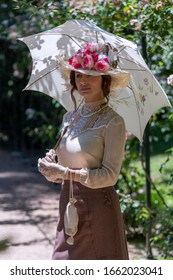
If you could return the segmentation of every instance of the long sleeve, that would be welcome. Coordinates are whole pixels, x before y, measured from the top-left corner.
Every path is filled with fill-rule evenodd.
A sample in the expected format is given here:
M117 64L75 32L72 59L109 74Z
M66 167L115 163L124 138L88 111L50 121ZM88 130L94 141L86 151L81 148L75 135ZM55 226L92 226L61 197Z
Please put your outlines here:
M122 163L124 154L125 136L125 127L123 119L119 116L112 119L107 126L105 131L104 144L104 153L101 167L95 169L81 170L80 173L81 176L78 177L80 182L87 187L92 188L101 188L114 185L117 182Z

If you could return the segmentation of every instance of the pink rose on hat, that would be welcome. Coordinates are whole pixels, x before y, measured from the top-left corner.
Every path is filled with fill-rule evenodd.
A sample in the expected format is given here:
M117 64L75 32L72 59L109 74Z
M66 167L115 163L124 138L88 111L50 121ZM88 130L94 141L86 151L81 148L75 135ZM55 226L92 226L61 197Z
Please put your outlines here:
M96 71L101 72L107 72L105 71L109 70L110 67L108 63L103 59L101 60L100 60L95 63L95 67Z
M103 73L110 69L110 63L107 55L103 53L101 47L99 50L99 45L95 43L87 43L83 45L82 48L77 51L68 61L68 62L73 68L78 69L88 70L92 70Z
M81 63L83 58L83 54L80 49L77 53L75 53L73 57L68 60L70 61L68 61L70 65L71 65L76 69L81 67Z
M109 61L107 57L108 56L103 55L99 55L98 60L95 64L95 67L96 71L103 72L105 72L110 69Z
M98 52L94 52L92 53L92 57L95 63L96 62L97 62L99 54L98 56Z
M81 63L82 68L85 69L89 69L89 70L93 68L94 66L94 61L91 55L85 55Z
M83 45L84 52L85 51L94 52L98 51L98 44L94 43L87 43Z

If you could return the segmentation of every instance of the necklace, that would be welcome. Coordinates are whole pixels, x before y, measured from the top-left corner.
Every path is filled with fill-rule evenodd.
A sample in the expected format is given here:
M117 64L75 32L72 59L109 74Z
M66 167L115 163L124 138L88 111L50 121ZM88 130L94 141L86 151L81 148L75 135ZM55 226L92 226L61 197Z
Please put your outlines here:
M80 116L86 118L86 117L90 117L98 113L102 110L107 106L107 103L103 103L105 104L100 105L98 109L98 107L92 108L87 108L83 105L80 110ZM85 109L85 114L84 112Z

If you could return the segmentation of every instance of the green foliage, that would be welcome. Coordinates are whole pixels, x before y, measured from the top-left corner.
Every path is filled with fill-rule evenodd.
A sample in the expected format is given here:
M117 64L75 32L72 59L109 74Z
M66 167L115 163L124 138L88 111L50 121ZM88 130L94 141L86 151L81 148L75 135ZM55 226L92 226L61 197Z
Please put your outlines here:
M22 43L17 41L17 38L41 32L54 27L63 23L68 19L87 19L93 21L103 29L133 41L137 44L148 65L156 76L166 92L172 104L173 101L173 87L167 84L167 77L172 74L173 64L173 53L172 49L173 33L172 25L173 19L173 10L172 1L168 0L163 1L131 0L124 1L114 0L90 0L86 1L74 0L55 1L45 0L7 0L0 3L1 12L0 17L0 53L1 73L0 84L1 94L0 119L4 121L0 125L0 140L3 145L12 149L30 149L34 147L38 150L52 147L57 136L64 109L56 102L36 92L22 93L22 89L26 86L30 76L32 61L28 50ZM169 170L170 176L166 183L163 175L160 181L151 178L152 188L152 209L147 209L146 204L145 190L146 178L145 167L142 163L141 149L137 140L132 137L127 140L125 157L117 188L119 192L122 209L126 224L126 228L130 236L141 234L145 235L149 224L153 225L152 245L158 248L166 258L172 257L172 228L173 220L171 204L166 202L172 200L172 193L169 188L173 182L173 169ZM166 150L167 159L160 165L160 171L162 175L166 174L166 168L172 159L173 134L172 123L173 108L162 108L150 119L150 146L152 154L162 153ZM146 43L145 52L141 46L141 41ZM140 160L140 166L135 163ZM11 114L6 114L7 110Z
M162 163L159 170L161 173L163 172L169 162L172 162L173 164L173 147L171 147L171 148L165 151L165 152L167 156L166 160L164 160L166 161ZM173 181L173 170L171 170L170 172L169 170L170 179L168 181L168 185L171 185L172 187Z
M159 250L161 257L168 259L173 257L173 224L172 220L173 214L173 208L167 208L155 214L157 215L154 223L153 228L155 231L155 233L151 239L151 244ZM173 196L173 192L169 195Z
M140 149L138 141L133 138L129 138L126 143L126 150L122 167L117 187L119 192L121 207L123 214L126 226L126 230L130 238L135 238L137 234L142 234L144 238L146 233L149 220L150 220L150 213L147 208L145 202L145 175L142 169L140 169L136 164L137 159L138 161L139 154L137 151Z

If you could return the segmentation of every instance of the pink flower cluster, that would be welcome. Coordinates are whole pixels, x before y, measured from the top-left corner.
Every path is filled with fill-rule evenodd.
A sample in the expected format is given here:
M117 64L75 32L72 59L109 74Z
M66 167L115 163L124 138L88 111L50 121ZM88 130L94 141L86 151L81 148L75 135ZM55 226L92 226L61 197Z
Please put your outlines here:
M173 86L173 74L171 74L167 79L167 84Z
M98 44L94 43L87 43L82 46L82 49L79 49L68 61L68 62L73 68L77 69L92 70L100 72L105 72L110 69L110 66L108 57L104 54L99 51L99 47Z

